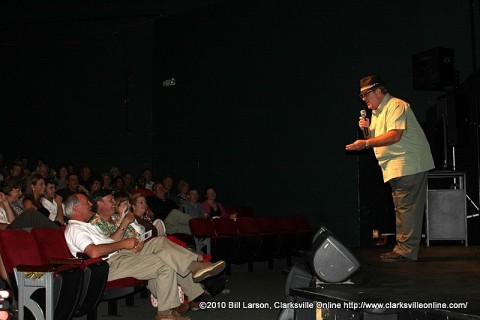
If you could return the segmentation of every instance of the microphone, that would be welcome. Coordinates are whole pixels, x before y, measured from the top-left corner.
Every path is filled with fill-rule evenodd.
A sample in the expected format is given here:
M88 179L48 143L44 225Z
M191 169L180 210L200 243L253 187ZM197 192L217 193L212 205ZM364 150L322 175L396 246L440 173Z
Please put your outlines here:
M369 136L370 134L369 129L368 127L364 127L363 130L365 136ZM361 110L360 112L360 116L364 118L365 120L366 118L366 110Z

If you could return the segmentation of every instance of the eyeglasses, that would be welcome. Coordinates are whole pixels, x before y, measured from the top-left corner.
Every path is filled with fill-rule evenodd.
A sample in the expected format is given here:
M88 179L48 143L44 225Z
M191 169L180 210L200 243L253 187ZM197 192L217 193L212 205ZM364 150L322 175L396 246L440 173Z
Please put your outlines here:
M364 93L361 93L359 96L360 99L362 99L366 97L371 93L375 91L377 88L373 89L372 89Z

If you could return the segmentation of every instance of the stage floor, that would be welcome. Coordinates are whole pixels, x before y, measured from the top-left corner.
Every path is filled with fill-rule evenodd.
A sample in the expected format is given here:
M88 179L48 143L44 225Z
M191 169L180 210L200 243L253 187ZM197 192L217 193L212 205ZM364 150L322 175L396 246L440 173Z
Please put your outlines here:
M296 296L323 302L344 302L353 301L357 302L408 303L412 304L390 305L397 307L396 311L402 314L398 319L404 318L407 311L409 316L413 316L410 309L419 309L429 305L417 304L417 308L410 308L417 303L430 303L434 308L423 315L430 319L436 314L441 318L480 319L480 247L448 246L434 246L421 246L418 262L407 262L387 263L380 260L379 255L384 252L388 252L393 246L382 246L352 251L361 264L361 268L352 278L353 284L320 284L318 288L292 289ZM395 308L390 308L387 313L395 312ZM447 305L454 302L456 305ZM442 307L446 304L447 308Z

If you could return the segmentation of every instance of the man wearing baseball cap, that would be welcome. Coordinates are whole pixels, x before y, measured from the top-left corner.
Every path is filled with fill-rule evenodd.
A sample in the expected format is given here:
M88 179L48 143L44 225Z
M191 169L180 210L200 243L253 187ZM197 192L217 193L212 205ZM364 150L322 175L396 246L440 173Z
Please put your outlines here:
M392 195L396 213L396 239L397 243L392 252L384 253L379 257L386 262L393 262L416 261L418 257L427 189L428 171L434 168L434 164L427 139L409 104L401 99L391 96L386 88L385 84L379 76L371 75L360 80L360 98L372 111L371 124L368 118L360 117L359 126L364 133L364 138L346 146L346 150L360 150L373 148L375 155L382 170L384 182L389 182L392 189Z

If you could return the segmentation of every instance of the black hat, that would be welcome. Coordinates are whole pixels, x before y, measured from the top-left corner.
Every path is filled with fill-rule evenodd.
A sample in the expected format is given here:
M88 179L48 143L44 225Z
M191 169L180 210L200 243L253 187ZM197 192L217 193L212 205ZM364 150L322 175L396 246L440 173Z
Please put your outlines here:
M360 80L360 94L362 94L372 90L376 88L377 87L384 86L384 83L379 76L375 75L370 75Z
M112 191L107 189L101 189L96 191L91 195L90 200L92 203L92 204L96 205L96 202L102 200L103 197L107 196L112 194Z

